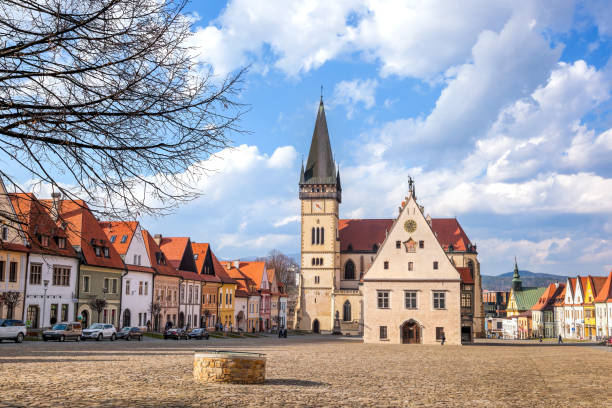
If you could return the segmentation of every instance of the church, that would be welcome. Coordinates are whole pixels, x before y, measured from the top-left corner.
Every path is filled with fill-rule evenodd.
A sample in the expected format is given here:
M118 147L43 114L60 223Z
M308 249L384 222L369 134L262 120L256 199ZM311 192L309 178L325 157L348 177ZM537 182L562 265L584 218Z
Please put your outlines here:
M334 161L327 126L323 101L320 101L307 162L302 166L299 183L299 198L301 202L301 253L300 294L296 310L297 327L317 333L329 333L364 336L364 342L415 343L432 344L444 337L451 344L470 342L475 337L483 336L484 322L480 270L477 251L456 218L431 218L418 203L412 179L407 196L401 202L397 218L381 219L340 219L339 213L342 196L340 174Z

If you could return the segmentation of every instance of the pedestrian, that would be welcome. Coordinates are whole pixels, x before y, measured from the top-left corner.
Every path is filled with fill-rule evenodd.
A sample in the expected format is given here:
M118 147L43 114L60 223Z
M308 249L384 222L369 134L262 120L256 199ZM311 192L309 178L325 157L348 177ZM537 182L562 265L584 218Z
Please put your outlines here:
M446 338L445 339L445 335L443 331L441 338L441 345L443 346L445 342Z
M562 344L563 343L562 338L562 337L559 333L558 340L558 344Z
M543 339L542 335L540 333L539 339L539 343L542 343Z

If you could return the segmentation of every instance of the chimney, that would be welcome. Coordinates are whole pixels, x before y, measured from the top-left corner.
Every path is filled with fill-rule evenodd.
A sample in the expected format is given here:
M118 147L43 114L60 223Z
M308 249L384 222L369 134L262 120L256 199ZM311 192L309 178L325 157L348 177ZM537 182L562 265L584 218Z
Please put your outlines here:
M162 239L162 235L160 234L155 234L154 236L154 240L159 247L160 244Z
M232 262L234 267L234 268L238 269L240 264L240 261L238 260L236 260Z
M51 215L53 220L56 221L60 218L59 217L60 211L59 210L61 197L61 193L59 192L54 192L51 194L52 200L52 207L50 210Z
M426 219L427 223L431 226L430 227L432 226L431 216L428 214L427 213Z

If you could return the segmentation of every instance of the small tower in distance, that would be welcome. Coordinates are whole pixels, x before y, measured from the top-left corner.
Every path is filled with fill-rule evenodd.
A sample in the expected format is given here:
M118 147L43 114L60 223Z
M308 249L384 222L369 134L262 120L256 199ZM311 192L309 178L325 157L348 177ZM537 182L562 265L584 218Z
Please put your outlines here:
M512 287L513 291L521 291L522 289L522 282L520 278L519 271L516 259L516 257L515 256L515 261L514 272L512 282Z

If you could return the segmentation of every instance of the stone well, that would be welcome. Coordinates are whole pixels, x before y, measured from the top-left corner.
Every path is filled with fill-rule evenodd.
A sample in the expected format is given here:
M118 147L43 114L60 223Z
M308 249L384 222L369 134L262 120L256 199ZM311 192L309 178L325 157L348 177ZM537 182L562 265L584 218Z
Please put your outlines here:
M201 382L220 382L246 384L260 384L265 382L265 372L266 358L265 354L218 350L213 351L196 351L194 355L194 366L193 370L194 380Z

